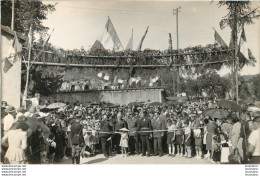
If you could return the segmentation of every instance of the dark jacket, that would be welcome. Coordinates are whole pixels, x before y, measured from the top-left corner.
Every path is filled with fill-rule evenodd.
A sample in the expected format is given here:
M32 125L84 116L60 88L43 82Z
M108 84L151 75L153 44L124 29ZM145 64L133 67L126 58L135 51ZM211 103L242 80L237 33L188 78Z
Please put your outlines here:
M78 122L74 122L73 124L72 122L71 129L71 141L73 145L82 145L84 144L84 140L82 132L83 126Z
M145 136L149 135L151 133L149 132L141 132L142 131L150 131L152 129L151 124L151 120L149 118L145 117L138 120L137 128L137 131L140 131L140 134L140 135Z
M159 117L157 118L152 120L152 129L155 130L164 130L166 129L166 125L164 120ZM161 135L165 133L164 132L153 132L153 137L158 138L163 136Z
M114 131L118 131L123 128L127 128L127 125L125 120L119 120L121 121L116 120L115 123L114 127Z
M132 136L137 136L138 134L137 129L138 123L138 119L134 118L130 118L132 119L127 119L127 123L129 131L129 135Z
M109 132L107 133L100 133L99 136L101 138L107 138L111 136L111 134L107 134L113 131L113 126L112 126L110 121L107 119L102 121L101 122L101 126L100 131L103 132Z

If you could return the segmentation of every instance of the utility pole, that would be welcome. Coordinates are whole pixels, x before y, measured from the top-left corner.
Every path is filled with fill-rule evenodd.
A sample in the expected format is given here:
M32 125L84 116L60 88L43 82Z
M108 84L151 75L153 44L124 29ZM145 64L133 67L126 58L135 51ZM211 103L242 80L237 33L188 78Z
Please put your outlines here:
M239 101L239 96L238 81L238 75L239 63L239 59L237 55L238 51L237 38L238 38L237 35L238 31L237 22L238 18L237 13L237 7L235 7L234 20L233 24L234 36L233 34L234 40L234 44L235 48L234 52L235 68L235 74L236 90L236 102L238 105Z
M171 54L171 64L174 64L173 52L172 41L171 33L169 33L169 46ZM171 68L174 70L172 70L173 78L173 89L174 97L176 92L175 77L175 67Z
M15 0L12 0L12 12L11 25L11 29L14 30L14 5L15 1L14 3Z
M177 7L179 8L173 9L173 15L176 15L176 32L177 46L177 53L179 49L179 38L178 23L178 17L181 7ZM180 78L179 71L179 67L177 67L177 92L180 93Z

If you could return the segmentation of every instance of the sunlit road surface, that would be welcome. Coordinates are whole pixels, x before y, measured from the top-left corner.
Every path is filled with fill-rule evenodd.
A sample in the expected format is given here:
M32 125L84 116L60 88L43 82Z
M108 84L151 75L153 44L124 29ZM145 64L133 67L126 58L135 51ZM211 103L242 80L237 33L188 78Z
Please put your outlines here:
M152 156L148 157L139 155L130 156L126 157L121 157L123 156L119 154L115 156L107 158L102 154L99 154L93 157L81 158L80 164L213 164L215 163L207 159L203 159L189 158L181 157L175 156L177 157L171 157L167 155L161 156L163 157L156 156ZM71 164L71 159L63 159L59 162L55 164Z

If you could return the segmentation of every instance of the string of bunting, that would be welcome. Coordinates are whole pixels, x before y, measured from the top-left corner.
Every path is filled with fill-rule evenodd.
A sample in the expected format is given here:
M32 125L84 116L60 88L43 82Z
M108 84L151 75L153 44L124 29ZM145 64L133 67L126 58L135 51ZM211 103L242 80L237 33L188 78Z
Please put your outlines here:
M150 132L148 133L155 132L171 132L184 130L186 128L179 128L181 129L169 130L155 130L141 131L133 131L133 133L146 133ZM89 130L85 132L91 132L96 131L97 133L108 134L118 134L116 133L120 134L120 132L107 132L95 130L90 131L92 130ZM198 127L198 129L202 129L205 127ZM196 129L194 128L189 128L192 129Z

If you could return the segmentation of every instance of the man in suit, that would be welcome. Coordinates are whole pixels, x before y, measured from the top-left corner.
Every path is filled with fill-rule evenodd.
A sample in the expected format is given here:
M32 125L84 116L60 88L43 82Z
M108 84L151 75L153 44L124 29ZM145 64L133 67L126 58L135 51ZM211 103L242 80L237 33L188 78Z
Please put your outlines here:
M137 131L138 119L134 116L133 116L132 112L129 112L128 114L127 125L129 129L129 148L130 154L139 154L139 135Z
M151 150L149 138L151 137L151 132L145 132L146 131L150 131L152 129L151 125L151 121L148 117L147 111L144 110L141 115L141 119L138 121L137 130L138 131L139 131L141 137L142 149L142 156L145 156L146 154L146 148L148 152L147 156L149 157L151 153ZM142 132L143 130L144 132Z
M158 151L160 157L163 156L162 141L162 137L164 136L164 132L156 131L153 132L154 148L154 154L155 156L158 155ZM166 129L166 125L164 121L165 120L162 120L159 116L158 112L155 112L154 117L152 121L152 129L155 130L164 130Z
M105 113L103 116L103 121L102 119L101 124L100 131L105 133L100 133L99 135L100 139L103 152L105 157L106 157L112 156L111 141L111 134L113 130L113 127L107 115Z
M117 115L117 119L114 123L114 130L115 132L119 132L119 130L123 128L127 128L127 126L126 121L122 119L122 114L120 111ZM120 149L121 149L119 145L120 143L121 135L117 133L115 133L113 137L113 143L115 148L114 148L118 155L119 154L121 153Z
M71 134L72 150L72 165L73 163L74 165L76 160L76 164L81 164L80 163L80 156L81 150L84 144L84 140L82 131L83 129L83 127L80 122L80 116L76 116L76 118L74 122L72 123L71 128Z

